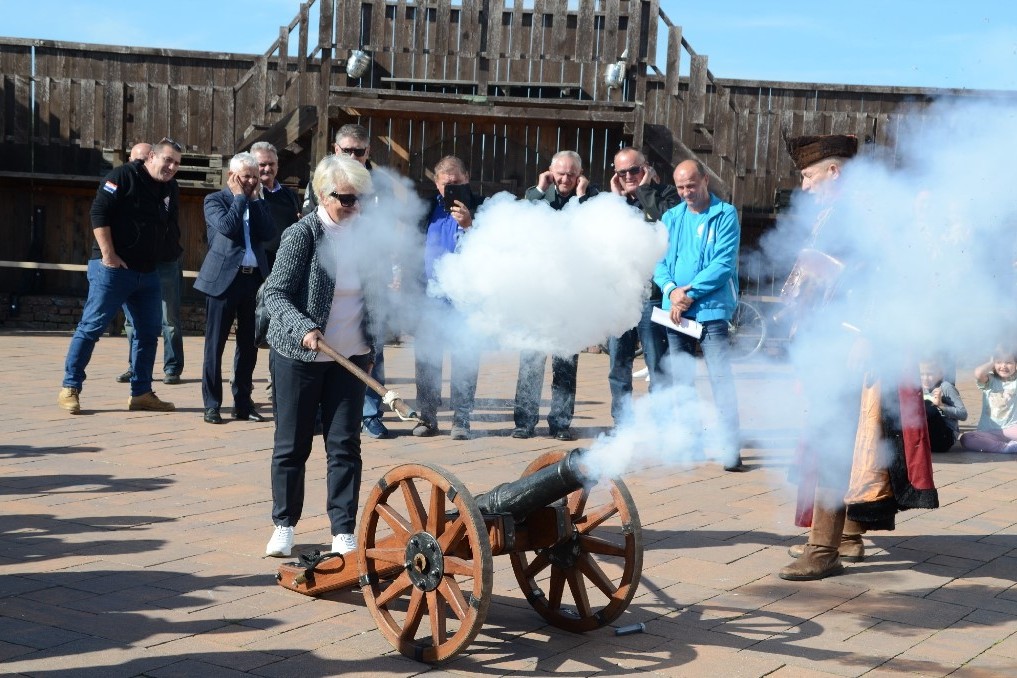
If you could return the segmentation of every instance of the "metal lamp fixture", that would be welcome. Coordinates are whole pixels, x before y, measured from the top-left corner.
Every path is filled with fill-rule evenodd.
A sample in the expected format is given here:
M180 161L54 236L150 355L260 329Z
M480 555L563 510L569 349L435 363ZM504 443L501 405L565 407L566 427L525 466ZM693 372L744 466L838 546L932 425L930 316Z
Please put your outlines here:
M362 49L352 50L347 62L346 67L347 75L352 78L358 79L363 76L371 62L371 58L369 54Z
M617 62L607 66L604 73L604 81L608 89L621 87L625 80L626 68L627 48L622 54Z

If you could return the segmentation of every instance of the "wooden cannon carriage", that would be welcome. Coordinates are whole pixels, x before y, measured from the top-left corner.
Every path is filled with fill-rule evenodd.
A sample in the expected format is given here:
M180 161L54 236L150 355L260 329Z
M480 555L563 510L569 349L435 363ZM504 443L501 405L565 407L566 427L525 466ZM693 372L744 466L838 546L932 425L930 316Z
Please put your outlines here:
M595 484L583 465L583 450L546 452L527 467L521 478L475 498L457 477L435 464L405 464L391 469L374 487L366 503L357 537L358 549L346 557L324 553L279 567L278 584L310 596L359 584L369 608L383 634L400 653L422 662L437 663L453 657L473 641L486 619L492 595L494 555L509 555L516 580L529 604L552 625L573 632L584 632L610 624L626 609L638 586L642 565L642 534L636 507L624 483L616 479Z

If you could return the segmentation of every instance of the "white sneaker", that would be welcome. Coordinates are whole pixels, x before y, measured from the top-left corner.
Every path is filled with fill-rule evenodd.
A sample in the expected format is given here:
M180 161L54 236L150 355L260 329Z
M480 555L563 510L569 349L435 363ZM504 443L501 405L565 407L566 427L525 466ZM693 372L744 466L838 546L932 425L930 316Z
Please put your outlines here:
M332 541L331 552L341 554L345 554L356 550L356 540L355 535L348 533L341 533L334 536Z
M294 528L289 526L276 526L272 535L266 547L266 556L279 557L285 557L290 556L294 541Z
M632 376L637 379L642 378L646 378L647 382L649 379L649 372L647 366L638 370L634 371Z

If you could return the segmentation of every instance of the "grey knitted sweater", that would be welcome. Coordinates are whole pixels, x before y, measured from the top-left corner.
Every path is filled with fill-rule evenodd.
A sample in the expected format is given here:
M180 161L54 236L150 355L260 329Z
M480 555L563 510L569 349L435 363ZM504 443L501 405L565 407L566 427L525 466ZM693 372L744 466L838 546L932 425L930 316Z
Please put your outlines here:
M335 289L335 278L326 268L319 254L319 247L324 248L324 227L316 212L311 212L284 231L272 270L264 286L264 304L271 318L267 337L269 345L286 358L308 362L314 361L318 353L302 347L301 341L306 334L314 329L325 330ZM368 311L366 302L361 330L374 355L374 340L369 330Z

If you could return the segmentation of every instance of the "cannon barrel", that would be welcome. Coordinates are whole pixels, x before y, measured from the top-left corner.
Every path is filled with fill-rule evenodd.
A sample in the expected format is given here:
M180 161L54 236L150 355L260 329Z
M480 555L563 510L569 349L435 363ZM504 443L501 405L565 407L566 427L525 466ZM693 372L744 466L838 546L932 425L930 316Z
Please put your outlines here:
M583 466L584 449L576 448L571 451L556 464L545 467L530 475L511 482L500 484L488 492L477 497L478 506L482 514L510 514L517 520L521 520L539 508L549 505L586 485L592 485L595 480Z

